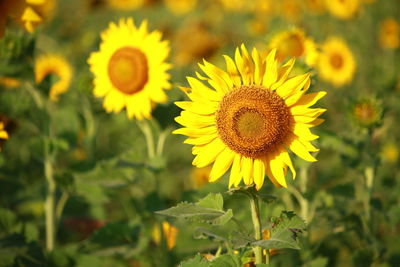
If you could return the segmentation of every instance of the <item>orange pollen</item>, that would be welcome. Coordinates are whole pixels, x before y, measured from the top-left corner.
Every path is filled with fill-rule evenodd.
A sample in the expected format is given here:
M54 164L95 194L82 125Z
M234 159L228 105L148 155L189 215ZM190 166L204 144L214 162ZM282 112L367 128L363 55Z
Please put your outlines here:
M335 53L330 56L330 63L335 69L339 69L343 67L344 63L343 57L339 54Z
M115 51L111 57L108 64L108 74L113 85L120 91L125 94L131 95L141 91L144 87L148 80L148 64L147 59L143 52L138 49L133 47L125 46Z
M266 89L262 86L250 85L249 86L243 85L226 94L222 100L216 114L216 123L218 134L221 139L229 148L238 153L247 157L254 158L259 158L274 150L285 142L292 130L293 122L293 118L288 107L287 107L282 98L273 91Z

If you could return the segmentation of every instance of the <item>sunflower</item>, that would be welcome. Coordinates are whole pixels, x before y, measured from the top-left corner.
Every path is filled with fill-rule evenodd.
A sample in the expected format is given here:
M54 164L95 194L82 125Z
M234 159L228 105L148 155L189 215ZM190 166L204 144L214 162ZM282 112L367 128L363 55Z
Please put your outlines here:
M0 139L8 139L9 135L8 137L8 134L4 128L4 123L2 122L0 122Z
M287 58L297 57L303 57L307 65L313 66L316 62L317 57L318 55L317 51L316 46L313 40L305 36L305 34L303 30L296 28L294 29L277 33L272 38L269 44L269 48L272 49L276 48L277 50L276 54L278 61L282 61Z
M195 7L197 3L197 0L164 0L164 2L167 8L173 13L177 15L182 15L187 13L193 10Z
M22 24L26 30L31 33L34 31L35 27L43 21L43 17L41 13L49 11L48 9L53 5L50 4L55 2L54 1L44 0L4 0L0 2L0 39L3 35L5 30L7 17L11 17L16 21Z
M188 77L190 88L182 88L187 94L191 101L175 102L184 111L175 120L185 128L176 129L173 133L189 136L185 143L194 145L192 152L195 156L192 164L200 168L213 164L209 177L210 182L216 181L231 167L229 186L238 186L242 179L245 185L255 185L258 190L262 187L265 175L278 187L287 187L285 176L287 166L291 170L293 179L296 173L287 150L289 149L300 157L308 161L317 161L310 153L319 150L309 142L318 139L317 135L311 133L310 128L320 124L324 120L316 118L326 110L318 108L309 108L327 93L321 92L305 94L310 85L310 73L288 78L294 65L294 59L290 60L282 66L278 66L276 58L276 50L272 50L266 58L262 58L255 47L250 56L244 45L237 49L235 55L235 60L225 55L227 71L221 69L204 60L204 64L198 64L207 77L197 74L198 78ZM200 81L207 81L211 88Z
M337 37L332 37L322 44L322 51L318 58L318 68L321 78L333 84L338 87L346 84L352 81L353 77L356 67L356 63L353 55L351 51L345 42L341 39Z
M111 8L118 10L135 10L140 8L145 5L147 1L145 0L106 0L108 6Z
M379 39L381 47L391 49L395 49L399 47L400 43L400 26L398 22L395 19L391 18L387 18L381 23L380 28L380 34Z
M104 31L101 35L102 42L100 46L100 51L92 53L88 61L90 65L90 70L95 74L94 85L94 94L98 97L104 97L104 101L103 105L107 112L120 112L125 106L129 118L136 117L137 119L150 118L153 103L162 103L167 101L167 97L163 90L171 88L167 71L171 65L164 62L169 53L169 45L168 41L161 41L161 32L155 31L149 33L147 29L147 21L143 21L138 29L134 24L133 18L121 19L118 24L111 23L108 29Z
M35 64L34 68L35 74L35 82L38 84L42 82L47 76L52 74L57 76L58 80L51 86L49 94L51 100L57 101L59 95L67 91L71 83L73 70L71 66L66 59L62 56L55 54L47 54L39 57L35 60Z
M359 9L360 7L360 1L358 0L325 0L326 7L329 12L336 17L340 18L341 19L349 19L353 17Z

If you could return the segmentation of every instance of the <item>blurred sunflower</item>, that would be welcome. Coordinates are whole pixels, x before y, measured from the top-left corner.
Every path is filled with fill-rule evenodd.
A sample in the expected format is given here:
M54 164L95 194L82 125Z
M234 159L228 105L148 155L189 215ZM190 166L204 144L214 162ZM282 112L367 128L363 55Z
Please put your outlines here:
M51 0L2 0L0 3L0 38L4 35L6 24L7 17L11 17L17 22L22 24L26 31L32 33L37 25L43 21L42 13L50 12L53 2L53 7L55 3L54 0L50 1Z
M194 188L199 188L206 184L208 182L208 178L211 171L211 168L207 166L208 167L198 168L193 168L191 174L191 180L193 184Z
M181 66L189 64L202 59L203 58L207 58L213 55L217 49L221 46L221 40L209 32L205 24L200 22L191 22L184 25L183 28L178 31L174 39L174 43L176 47L175 57L174 59L176 64Z
M324 0L306 0L307 10L312 12L313 13L317 15L322 13L326 10Z
M295 22L301 19L303 15L303 9L302 11L303 5L303 1L295 0L282 0L277 2L278 8L278 14L287 20L292 21L290 22Z
M398 22L394 19L392 18L388 18L384 20L383 20L380 26L380 32L379 39L381 47L391 49L395 49L399 47L400 43L400 26Z
M250 56L243 44L240 51L238 47L235 54L235 61L226 55L227 72L205 61L199 65L208 78L198 74L198 78L187 77L191 88L182 88L187 94L191 101L175 102L184 111L175 120L185 127L178 129L173 133L189 136L185 143L194 145L192 152L196 156L192 164L200 168L213 164L208 181L213 182L217 180L232 166L229 182L229 186L238 186L242 179L246 185L255 184L258 190L262 187L265 175L278 187L287 187L285 176L287 166L291 169L293 179L296 173L287 150L288 148L300 157L308 161L317 161L309 152L319 151L309 142L319 137L311 133L310 128L320 124L324 120L316 118L326 110L309 108L327 93L321 92L305 94L310 85L310 74L304 74L289 78L294 62L293 58L280 68L275 57L276 51L272 50L266 58L261 58L255 47ZM207 86L199 80L207 81L213 89Z
M40 56L35 60L34 73L35 71L35 82L38 84L42 82L47 76L52 74L57 76L58 80L51 86L49 94L51 101L57 101L59 95L67 91L71 83L73 71L71 66L66 59L62 56L54 54L49 54Z
M325 0L326 6L329 12L336 17L340 18L341 19L349 19L353 17L359 9L360 8L360 4L359 0Z
M249 8L249 6L246 0L219 0L219 1L226 10L232 11L236 11L243 12L248 10Z
M119 10L135 10L140 8L145 5L147 0L106 0L108 6L111 8Z
M305 36L304 31L295 27L294 29L277 33L272 38L269 44L269 49L277 49L276 56L278 61L282 61L288 58L297 57L295 58L304 57L307 65L313 66L316 62L318 54L317 51L316 46L313 40Z
M389 142L391 143L386 143L383 147L381 153L382 159L390 163L396 163L398 159L399 155L399 151L398 146L394 143L393 143Z
M165 62L170 50L168 41L161 41L161 31L148 32L147 25L147 21L143 21L138 29L134 24L133 18L128 19L121 19L118 24L110 23L109 28L102 32L101 36L102 42L100 46L100 51L92 53L88 61L91 71L95 74L94 85L94 95L98 97L104 97L104 101L103 105L107 112L119 112L125 107L129 118L134 118L141 119L150 117L153 103L163 103L167 101L167 97L163 89L167 89L171 88L167 71L172 66Z
M4 123L2 122L0 122L0 139L8 139L8 137L9 137L7 132L6 131L4 127Z
M321 78L339 87L352 81L356 67L356 63L353 55L351 51L347 45L342 39L336 37L332 37L325 41L322 45L322 51L318 58L318 68Z
M197 3L197 0L164 0L164 2L167 8L173 13L177 15L180 15L185 14L193 10Z
M163 235L165 239L166 243L168 249L171 250L175 247L176 243L177 236L179 232L178 228L172 225L168 222L167 221L163 221L161 225ZM162 244L161 243L162 237L160 227L158 223L153 226L152 231L152 238L154 242L158 245Z
M13 89L19 86L20 86L20 81L17 79L12 77L4 76L0 76L0 86L4 87L8 89Z

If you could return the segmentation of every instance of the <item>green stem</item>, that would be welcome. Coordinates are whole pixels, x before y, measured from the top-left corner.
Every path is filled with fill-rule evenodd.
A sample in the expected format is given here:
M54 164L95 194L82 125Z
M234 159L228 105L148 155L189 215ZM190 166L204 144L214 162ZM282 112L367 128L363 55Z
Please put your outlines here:
M250 200L251 210L253 225L254 225L255 237L256 240L261 240L261 235L262 237L260 218L259 206L257 196L251 194ZM255 264L261 264L263 263L262 256L262 247L260 246L254 246L253 249L255 256Z
M153 136L152 131L147 120L142 120L144 121L139 121L138 124L139 127L143 133L144 134L148 150L148 155L150 159L155 157L155 148Z
M63 210L67 201L69 197L69 193L65 191L64 191L61 196L57 203L56 208L56 219L57 225L60 220L62 215Z
M56 183L54 179L53 173L52 158L49 154L49 145L46 141L45 148L45 158L44 163L45 175L47 183L47 194L45 204L45 212L46 234L46 249L51 252L54 248L55 242L55 201Z
M368 166L365 170L365 181L367 193L365 197L364 198L364 206L367 224L370 220L370 201L373 184L374 176L374 169L372 166Z

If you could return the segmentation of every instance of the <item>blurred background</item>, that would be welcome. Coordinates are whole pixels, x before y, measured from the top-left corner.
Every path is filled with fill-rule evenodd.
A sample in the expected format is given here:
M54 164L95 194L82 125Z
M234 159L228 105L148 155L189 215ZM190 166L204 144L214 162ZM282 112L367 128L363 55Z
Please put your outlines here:
M168 208L182 201L196 201L211 192L226 192L228 188L228 174L212 185L207 180L210 168L196 169L192 166L191 146L182 143L183 137L169 134L179 126L173 121L180 111L172 102L186 98L177 87L188 86L185 76L194 76L199 69L197 65L203 58L224 69L223 55L233 56L236 47L244 43L249 50L254 46L265 55L273 48L277 48L279 61L285 62L290 57L297 57L295 73L312 72L311 91L327 90L327 96L317 105L328 110L322 117L327 121L314 130L320 137L315 144L321 149L312 165L296 159L295 163L299 176L295 181L288 181L289 189L276 189L268 180L261 192L275 195L277 200L261 209L262 222L267 225L269 218L284 209L293 210L307 222L309 230L301 237L302 250L279 249L271 258L271 266L400 266L400 190L399 155L400 129L396 122L400 115L400 0L392 0L123 0L68 0L24 1L40 18L40 24L34 15L31 21L37 28L29 34L31 24L22 21L6 10L11 0L2 0L0 4L0 28L6 25L0 41L0 118L9 139L1 139L0 166L0 266L175 266L199 253L206 257L213 257L219 247L216 243L192 234L199 225L156 215L154 211ZM102 100L93 96L93 77L87 62L91 52L99 50L100 34L110 23L131 16L137 25L147 18L150 31L159 30L172 47L169 58L172 89L167 91L168 103L154 106L153 117L149 122L154 140L164 148L161 155L148 158L145 137L135 119L128 119L125 111L115 114L106 113L102 106ZM56 184L56 242L53 251L46 251L44 203L47 189L45 170L49 150ZM224 194L225 204L251 230L251 223L245 198ZM62 57L61 63L55 59L42 79L38 79L38 60L45 55ZM65 87L54 102L48 95L53 85L62 79ZM232 225L228 224L215 231L226 232Z

